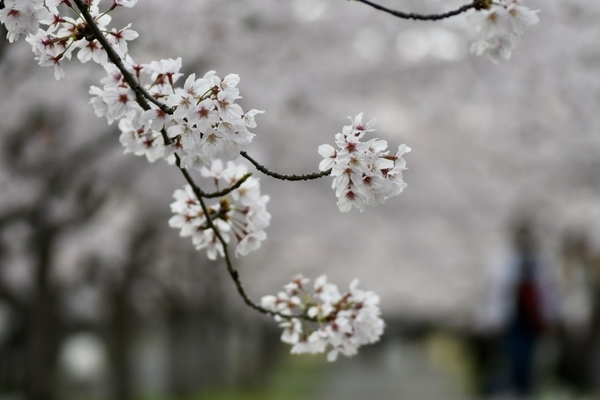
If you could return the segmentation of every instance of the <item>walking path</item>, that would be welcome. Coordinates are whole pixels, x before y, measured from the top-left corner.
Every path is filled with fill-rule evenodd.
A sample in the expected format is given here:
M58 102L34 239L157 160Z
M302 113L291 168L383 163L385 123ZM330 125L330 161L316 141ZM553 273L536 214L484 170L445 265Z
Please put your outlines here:
M349 359L339 359L329 372L330 376L326 380L322 390L311 400L453 400L464 400L468 399L446 373L430 365L424 349L418 345L400 341L396 341L369 351L362 351L359 356Z

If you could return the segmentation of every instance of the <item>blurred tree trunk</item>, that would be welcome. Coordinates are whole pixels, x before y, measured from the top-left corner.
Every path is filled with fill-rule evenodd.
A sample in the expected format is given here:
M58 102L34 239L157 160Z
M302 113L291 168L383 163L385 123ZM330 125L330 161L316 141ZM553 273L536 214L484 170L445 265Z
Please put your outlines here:
M4 212L0 220L0 231L16 223L26 224L30 230L23 250L18 250L26 259L32 261L31 283L25 289L13 288L6 282L0 282L0 297L8 300L17 316L19 332L23 339L17 343L23 348L19 353L23 358L23 377L18 381L17 394L24 394L26 400L56 400L58 358L62 342L67 334L68 317L62 303L64 290L52 275L54 265L53 254L55 245L63 233L88 221L102 206L105 198L102 193L96 193L92 188L93 176L88 176L75 185L75 178L85 173L83 166L104 153L104 138L77 149L62 158L49 150L29 159L25 151L30 139L42 137L49 143L54 134L63 131L65 118L58 112L37 110L28 118L24 118L23 126L5 136L6 143L1 147L3 166L15 180L37 179L44 189L32 199L27 199ZM68 194L74 194L73 204L69 216L56 216L51 211L56 204L66 201ZM10 257L2 261L12 262Z
M51 252L55 237L56 230L44 224L40 226L32 238L31 248L36 252L36 270L34 297L30 305L26 318L27 323L26 359L25 392L28 400L55 400L55 374L59 349L64 335L64 330L57 297L51 286L50 279Z
M136 316L132 296L133 284L143 275L144 267L147 267L155 256L155 249L161 247L156 243L159 239L158 228L154 222L147 222L138 228L129 244L128 260L123 266L123 276L121 280L105 282L108 289L108 298L111 315L110 319L108 344L112 366L112 399L119 400L131 400L134 396L134 390L132 380L132 359L131 354L132 336L134 332Z
M112 377L113 389L112 400L129 400L133 398L133 391L131 377L131 365L130 352L132 329L132 313L128 304L127 291L119 291L113 295L112 302L112 308L108 343L112 365Z
M185 310L175 304L171 304L167 311L168 337L168 346L169 350L168 355L169 394L175 398L181 398L191 394L188 379L189 374L187 362L188 356L188 349L186 341L186 315Z

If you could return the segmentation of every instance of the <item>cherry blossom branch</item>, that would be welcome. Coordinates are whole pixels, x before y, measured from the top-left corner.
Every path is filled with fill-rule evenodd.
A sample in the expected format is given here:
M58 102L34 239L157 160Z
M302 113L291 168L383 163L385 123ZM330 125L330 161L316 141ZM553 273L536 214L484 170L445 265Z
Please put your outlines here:
M492 3L488 0L475 0L471 3L462 6L457 9L441 14L428 14L408 13L391 9L368 0L354 0L370 6L376 9L387 13L402 19L408 19L424 21L435 21L449 18L463 13L471 9L475 9L479 10L487 7L487 3Z
M82 14L94 36L99 42L105 50L109 59L123 74L123 78L136 94L136 100L141 107L145 110L150 109L147 99L168 114L173 114L174 110L156 99L141 86L136 78L124 65L120 57L112 47L102 32L99 28L82 0L73 0ZM286 175L277 173L269 170L253 159L244 151L241 151L240 154L247 159L260 171L267 175L281 180L296 181L317 179L329 175L332 170L329 170L318 173L299 175ZM211 194L203 192L194 182L185 169L180 166L180 161L179 157L176 153L177 165L184 175L188 183L199 193L206 198L211 198L220 197L217 192ZM170 144L170 140L163 130L162 134L165 144ZM240 186L229 189L225 189L223 195L227 194ZM241 185L243 182L237 182Z
M109 59L119 70L123 74L123 78L136 94L136 102L145 110L151 109L147 99L160 108L160 109L169 114L173 114L174 110L156 99L151 95L141 86L136 78L124 65L120 57L112 47L106 38L104 34L99 28L82 0L73 0L80 11L82 16L86 21L95 38L96 38L106 51ZM252 175L248 174L231 186L223 190L211 193L204 192L195 182L186 169L181 167L179 154L175 154L176 160L176 164L184 176L185 179L199 196L206 198L215 198L224 196L238 188ZM162 134L165 145L172 144L163 128Z
M248 306L264 314L273 315L271 311L263 308L251 300L244 288L239 277L239 273L233 266L228 249L228 245L215 225L208 209L201 195L192 187L197 197L203 211L206 217L208 227L212 229L223 248L227 269L235 284L239 294Z
M166 113L173 114L174 110L157 100L142 87L136 78L124 65L120 57L110 44L102 32L89 12L86 4L81 0L73 0L94 36L105 50L109 59L123 74L123 78L135 93L138 104L145 110L151 109L148 100L154 104Z
M221 197L240 187L251 175L250 173L245 175L234 184L226 189L211 193L204 192L195 182L187 170L181 166L181 158L175 153L176 164L197 198L205 215L207 226L211 229L222 246L228 272L232 279L240 296L249 307L263 314L285 318L298 318L309 321L317 322L316 318L310 317L304 313L297 315L291 315L267 309L252 301L241 282L238 271L234 268L228 249L228 244L214 223L204 199ZM136 94L136 102L145 110L151 109L147 99L158 106L162 110L169 114L173 114L174 110L157 100L141 87L134 75L127 70L119 56L109 43L89 12L86 5L80 0L73 0L82 14L94 36L106 51L109 59L123 74L124 79ZM166 145L172 144L166 132L163 128L161 134ZM250 159L259 169L267 170L255 161ZM303 178L307 180L316 178Z
M228 244L215 225L207 206L204 201L204 198L222 197L241 186L252 174L247 174L239 180L233 185L221 191L208 194L203 192L195 182L187 170L180 166L180 157L176 154L176 164L184 176L189 185L190 185L200 204L206 219L207 226L212 230L223 248L223 252L228 272L232 279L240 296L249 307L265 315L285 317L289 318L292 316L267 309L254 302L249 296L240 280L239 273L233 266L229 252ZM300 315L294 315L293 317L315 322L316 318L311 318L304 314ZM163 137L168 138L163 132Z
M330 175L331 169L326 170L318 173L314 173L298 175L286 175L275 172L268 169L255 160L244 151L240 151L240 155L250 161L258 170L266 175L270 176L277 179L291 181L312 180L321 178Z

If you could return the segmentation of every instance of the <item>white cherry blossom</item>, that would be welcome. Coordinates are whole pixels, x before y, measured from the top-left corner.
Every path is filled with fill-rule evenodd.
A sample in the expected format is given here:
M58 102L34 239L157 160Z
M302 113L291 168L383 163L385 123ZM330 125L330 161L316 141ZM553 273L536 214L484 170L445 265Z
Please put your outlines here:
M497 64L502 60L506 60L510 59L513 50L515 49L519 39L523 37L526 26L538 24L539 18L537 14L540 10L532 10L522 5L520 0L501 0L491 4L489 9L478 10L474 12L467 17L468 22L476 28L480 35L480 39L471 45L471 53L478 55L487 55L493 62Z
M338 199L337 205L341 212L348 212L354 207L362 211L368 206L376 206L385 202L387 198L398 195L406 186L401 172L407 168L402 155L409 152L410 148L402 144L395 155L390 155L385 140L374 138L366 142L361 140L366 134L374 131L375 119L363 124L362 113L351 119L352 124L344 127L341 133L335 134L335 142L338 149L328 144L319 145L318 152L323 158L319 165L320 171L325 171L331 168L331 174L334 178L332 185Z
M50 13L44 6L44 0L6 0L3 2L4 8L0 10L0 23L4 24L8 32L7 39L11 42L17 41L21 34L25 35L32 34L36 34L39 28L40 21L50 17Z
M225 196L220 198L218 203L208 206L213 224L222 236L226 232L230 232L237 240L235 251L236 256L244 256L259 248L261 244L267 237L265 230L270 224L270 215L266 210L266 204L269 200L268 196L261 195L258 179L249 176L242 185ZM170 219L169 224L172 228L180 229L180 236L192 236L193 242L197 249L207 248L209 258L215 259L217 255L224 256L224 250L212 228L211 228L191 187L187 185L183 190L176 190L174 196L176 201L171 204L171 210L175 215ZM231 186L247 174L246 166L236 164L230 161L224 169L222 161L217 159L212 164L210 169L202 167L201 172L204 177L211 178L217 185L217 189L223 189ZM130 128L128 124L123 128Z
M262 307L281 314L274 317L283 330L281 341L292 345L291 353L296 354L307 353L312 354L328 352L327 361L335 361L339 354L353 357L361 346L378 342L386 326L380 317L379 298L375 293L358 289L358 280L353 280L345 294L340 292L336 285L328 282L325 275L319 277L315 280L313 292L308 290L308 280L300 275L284 287L286 292L279 292L277 296L264 296L261 301ZM313 320L307 320L303 317L308 317Z

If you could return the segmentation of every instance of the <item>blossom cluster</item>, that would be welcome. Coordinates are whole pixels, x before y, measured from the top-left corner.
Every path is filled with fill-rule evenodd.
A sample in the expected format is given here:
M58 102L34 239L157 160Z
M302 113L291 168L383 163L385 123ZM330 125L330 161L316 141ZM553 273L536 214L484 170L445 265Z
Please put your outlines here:
M350 117L352 124L344 127L341 133L336 134L335 139L338 149L328 144L321 145L318 149L319 154L324 157L319 166L320 171L332 169L331 174L334 178L332 185L338 199L337 205L342 212L350 211L353 206L363 211L366 205L375 206L384 203L387 198L400 194L407 185L403 180L402 171L406 169L406 163L402 156L412 150L404 144L400 145L395 154L390 154L387 149L388 145L386 141L376 138L365 141L360 141L366 133L374 131L375 120L373 119L366 123L362 122L362 112L353 119Z
M21 34L26 35L36 33L38 29L41 20L47 20L50 15L49 11L44 5L44 0L38 0L26 1L18 0L3 0L0 4L3 6L0 10L0 20L5 26L8 32L7 38L11 43L17 40ZM51 5L56 2L49 1Z
M122 133L120 139L127 152L145 156L152 162L163 157L173 163L178 155L184 168L194 167L199 170L208 165L215 159L233 160L237 158L241 148L249 144L255 135L247 129L257 127L254 117L263 111L251 110L245 113L235 101L240 98L238 87L239 75L231 74L221 79L212 70L199 79L193 74L186 78L183 89L174 85L182 75L179 71L182 65L182 58L153 61L147 64L136 63L128 53L128 42L138 37L138 33L130 29L130 25L118 30L107 30L112 17L107 13L119 6L133 7L137 0L114 0L111 7L105 12L101 12L98 6L100 0L86 0L93 21L105 35L109 43L122 59L125 67L152 97L173 109L172 115L153 103L150 110L145 110L138 104L135 92L125 81L122 71L109 62L106 51L94 37L86 21L80 15L77 19L61 16L58 7L62 5L74 9L70 0L36 0L4 0L4 8L0 10L0 21L7 26L9 40L14 41L22 34L28 35L26 39L32 46L40 65L53 67L56 80L64 76L61 62L65 59L70 59L74 50L78 49L77 57L82 63L91 60L105 67L108 76L101 80L102 88L94 86L90 87L91 101L98 116L106 116L109 123L119 119L119 127ZM46 30L40 29L40 25L48 26Z
M195 73L188 76L182 88L174 85L182 75L179 71L182 64L181 58L156 61L146 64L136 64L128 56L124 63L125 67L141 81L147 80L145 87L148 93L174 110L171 115L152 103L149 110L144 111L136 101L136 94L126 83L121 72L112 64L106 65L107 77L101 80L103 87L91 86L92 103L98 116L106 116L109 122L119 119L120 139L126 153L132 153L139 156L144 155L151 163L162 157L173 163L175 153L180 157L182 167L200 170L216 159L233 160L237 158L241 149L251 143L255 135L248 130L256 127L255 116L263 111L253 109L246 112L234 101L240 98L237 86L240 80L238 75L230 74L221 79L214 71L210 71L197 80Z
M4 0L4 8L0 10L0 22L4 23L8 31L8 40L12 42L18 39L21 34L26 35L27 42L31 44L36 59L41 66L53 67L56 80L65 77L61 62L72 57L73 52L77 49L77 57L83 63L92 60L104 66L108 63L107 53L93 36L87 23L80 16L76 19L69 17L61 16L58 6L64 5L73 8L70 0L44 0L13 0ZM138 33L130 29L130 25L118 30L114 29L108 30L107 26L111 21L111 16L106 13L100 13L98 6L99 0L91 0L87 3L91 15L98 26L117 53L122 56L127 53L127 42L138 37ZM109 11L119 6L132 7L136 4L136 0L115 0ZM39 27L45 26L46 30Z
M498 64L502 59L506 60L510 59L512 52L515 48L519 39L523 37L525 28L528 26L538 24L539 18L537 14L540 10L532 10L522 5L520 0L500 0L492 3L489 8L477 11L468 16L468 21L471 25L475 26L480 35L480 39L471 45L471 52L480 55L487 55L494 63Z
M314 282L312 291L308 290L309 279L299 275L275 296L264 296L261 301L262 306L269 310L279 313L275 318L283 330L281 341L292 345L291 353L296 354L304 353L317 354L329 350L327 357L328 361L335 361L339 355L352 356L356 354L360 346L377 342L383 333L385 325L380 317L379 298L374 292L358 289L358 279L352 281L347 292L341 293L336 285L328 282L325 275L318 277Z
M244 256L259 248L261 243L267 236L264 229L269 226L271 216L266 210L266 205L269 200L269 196L261 194L258 178L248 177L240 187L232 191L227 195L220 198L216 204L207 206L207 210L213 225L227 244L230 240L230 235L236 236L237 242L235 254ZM199 201L191 186L187 185L183 190L179 189L175 191L174 196L176 201L171 204L171 210L175 215L168 221L171 227L179 229L182 237L191 237L193 243L198 250L206 248L208 257L214 261L218 255L224 257L224 249L215 231L211 227ZM245 165L238 165L230 161L225 169L221 160L214 160L210 169L204 167L201 172L204 177L212 178L218 189L223 183L226 188L232 186L248 174Z

